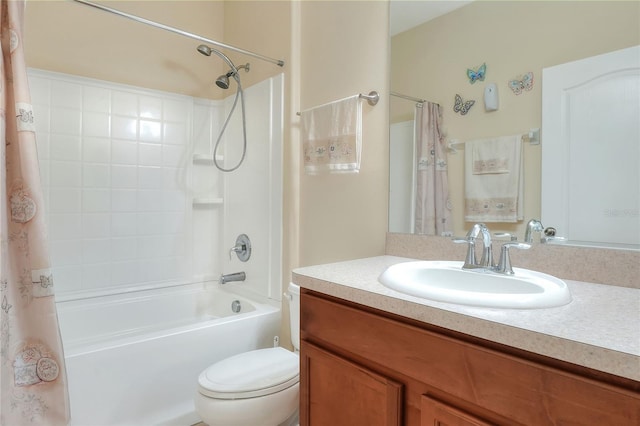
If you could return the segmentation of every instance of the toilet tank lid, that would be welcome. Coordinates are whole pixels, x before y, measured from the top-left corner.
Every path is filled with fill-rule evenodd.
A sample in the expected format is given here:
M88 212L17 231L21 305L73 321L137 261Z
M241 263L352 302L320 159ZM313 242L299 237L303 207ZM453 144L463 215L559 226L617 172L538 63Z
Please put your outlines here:
M236 394L251 393L283 385L287 387L297 382L299 374L299 358L296 354L280 347L250 351L229 357L214 364L201 373L198 380L201 392L209 396L222 398L227 394Z

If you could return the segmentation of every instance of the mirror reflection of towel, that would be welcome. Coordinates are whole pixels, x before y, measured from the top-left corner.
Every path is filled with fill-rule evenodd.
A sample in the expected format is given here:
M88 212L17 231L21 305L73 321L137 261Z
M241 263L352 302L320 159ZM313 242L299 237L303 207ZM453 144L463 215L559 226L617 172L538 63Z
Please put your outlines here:
M302 137L305 173L313 175L327 172L332 173L358 173L360 168L362 137L362 108L359 94L347 98L301 112L302 130Z
M512 223L523 219L523 180L524 169L523 164L521 134L466 142L465 147L465 221L474 222L507 222Z

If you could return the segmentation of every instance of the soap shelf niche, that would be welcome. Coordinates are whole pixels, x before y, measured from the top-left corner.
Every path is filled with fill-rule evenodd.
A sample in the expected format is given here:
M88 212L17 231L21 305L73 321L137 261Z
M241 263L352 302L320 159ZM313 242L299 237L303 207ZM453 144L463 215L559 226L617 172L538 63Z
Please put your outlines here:
M193 198L192 203L193 208L204 208L220 206L223 204L223 198L213 197L201 197L197 198Z
M213 165L214 163L214 159L213 155L209 154L193 154L193 164L202 165ZM216 155L215 159L218 163L222 162L224 157L221 155Z

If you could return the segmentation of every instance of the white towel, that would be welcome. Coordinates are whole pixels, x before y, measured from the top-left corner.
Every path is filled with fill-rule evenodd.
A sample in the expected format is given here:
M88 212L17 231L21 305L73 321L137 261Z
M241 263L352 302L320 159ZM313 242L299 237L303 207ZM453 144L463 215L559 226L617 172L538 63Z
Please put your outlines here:
M362 137L362 109L359 95L347 98L301 112L302 128L302 136L305 173L313 175L325 172L334 173L358 173L360 168Z
M474 222L516 222L523 219L523 163L521 135L501 137L467 142L465 146L465 221Z

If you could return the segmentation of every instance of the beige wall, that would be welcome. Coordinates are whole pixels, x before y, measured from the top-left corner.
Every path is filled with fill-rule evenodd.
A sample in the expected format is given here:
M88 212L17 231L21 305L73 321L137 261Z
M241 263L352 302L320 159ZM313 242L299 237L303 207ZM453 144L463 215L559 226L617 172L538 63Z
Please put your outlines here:
M374 107L363 104L363 133L362 166L359 174L310 176L300 175L300 208L299 265L307 265L384 254L385 233L387 226L388 174L388 55L388 3L380 1L306 1L301 3L300 35L301 93L298 109L305 109L355 94L377 90L381 96L380 102Z
M444 110L444 126L448 139L470 140L478 138L522 133L541 126L541 72L542 68L634 45L640 44L640 3L636 1L540 2L508 1L477 1L456 11L394 37L391 46L391 58L392 90L427 99L440 104ZM541 146L524 145L525 175L525 220L540 217L540 190ZM469 226L463 219L463 170L464 148L460 148L457 154L449 156L449 173L451 197L453 202L455 235L462 235ZM507 82L529 71L534 72L534 86L532 91L517 96L507 87ZM483 99L485 83L497 82L501 109L485 113ZM412 119L413 103L394 99L391 104L392 122ZM476 103L465 117L452 112L456 92L466 99L475 99ZM484 62L488 65L486 80L470 85L466 75L467 68L477 67ZM523 225L491 224L492 230L503 230L523 234Z
M214 87L215 78L223 72L222 60L201 56L195 49L200 42L70 1L49 0L28 0L25 17L26 33L26 58L28 66L189 95L214 98L221 97L221 91ZM103 5L218 41L223 40L224 2L214 1L101 1Z

